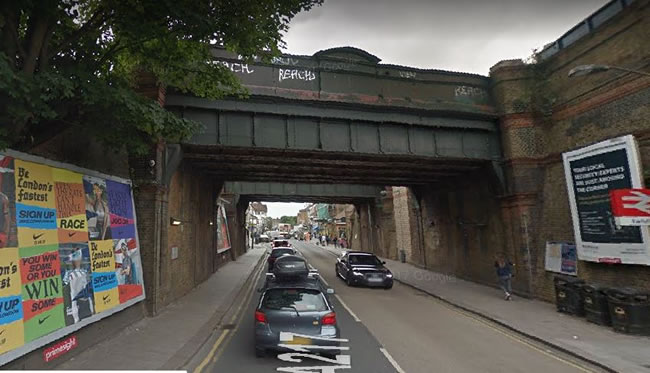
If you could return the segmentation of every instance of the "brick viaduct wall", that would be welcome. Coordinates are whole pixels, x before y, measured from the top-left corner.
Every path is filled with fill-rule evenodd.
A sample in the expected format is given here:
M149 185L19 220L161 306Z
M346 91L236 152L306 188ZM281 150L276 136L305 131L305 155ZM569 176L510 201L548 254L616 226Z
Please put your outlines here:
M553 273L544 271L546 241L575 241L561 155L565 152L610 138L633 133L639 143L646 184L650 183L650 89L650 78L637 75L612 71L581 77L568 78L568 70L581 64L606 64L647 71L650 57L650 0L638 0L591 32L548 58L533 64L525 64L520 60L501 61L491 69L491 94L499 115L506 189L498 191L488 181L493 177L487 169L443 185L432 185L425 188L393 187L395 227L398 247L407 251L407 261L420 266L487 284L495 284L493 261L495 254L503 253L516 263L515 289L549 301L554 300ZM645 266L601 264L579 261L578 269L579 277L601 284L650 288L650 268Z
M505 253L516 261L524 261L519 252L509 252L505 243L503 219L500 208L502 202L498 197L497 189L491 180L490 171L481 169L459 180L450 180L447 184L415 188L401 187L393 187L395 229L398 248L406 250L406 258L408 262L420 267L486 284L494 284L494 271L493 266L495 254ZM526 276L515 282L514 287L527 292L528 281Z
M169 226L167 230L167 249L161 252L160 281L161 288L160 295L161 307L187 293L210 276L213 272L216 253L214 242L216 225L210 225L214 218L215 196L217 192L214 180L201 174L187 165L182 165L172 178L167 211L169 216L184 221L180 226ZM172 247L178 247L178 257L173 260L171 256Z
M546 300L554 299L552 275L544 270L545 241L574 241L574 237L561 155L564 152L610 138L632 133L638 140L644 170L650 169L650 78L632 74L610 71L589 76L568 78L568 71L573 67L584 64L605 64L647 70L650 57L650 7L648 0L640 0L571 45L535 65L525 65L519 61L504 61L494 66L491 72L493 97L498 105L508 186L508 193L502 206L509 246L515 249L521 246L522 235L517 232L525 215L529 222L535 295ZM612 285L650 288L650 267L630 265L610 265L579 261L578 272L580 277L589 281Z

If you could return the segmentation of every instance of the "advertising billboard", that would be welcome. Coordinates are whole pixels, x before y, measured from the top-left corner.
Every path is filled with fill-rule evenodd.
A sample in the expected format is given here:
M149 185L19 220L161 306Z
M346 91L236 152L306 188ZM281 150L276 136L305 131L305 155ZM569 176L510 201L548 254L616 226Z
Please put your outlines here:
M230 238L226 213L224 206L218 204L217 219L217 224L218 228L217 237L218 237L217 244L217 253L223 253L231 248Z
M21 153L8 150L0 153L0 365L136 303L145 298L131 181Z
M633 136L629 135L601 142L563 154L564 167L578 256L579 260L613 263L650 265L650 253L648 249L649 240L647 227L629 226L620 226L617 222L611 208L610 195L611 190L643 188L642 173L639 161L637 146Z
M577 258L576 247L573 243L563 242L546 242L545 259L545 270L574 276L577 276Z

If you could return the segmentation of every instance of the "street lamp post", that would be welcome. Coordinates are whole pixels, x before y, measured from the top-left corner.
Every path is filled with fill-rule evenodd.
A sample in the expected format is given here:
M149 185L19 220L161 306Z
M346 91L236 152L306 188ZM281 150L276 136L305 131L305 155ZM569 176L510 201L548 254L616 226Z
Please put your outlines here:
M574 77L583 76L595 73L602 72L610 70L614 70L637 74L645 76L650 76L650 73L642 71L616 66L597 64L588 64L584 65L580 65L573 68L568 72L568 77Z

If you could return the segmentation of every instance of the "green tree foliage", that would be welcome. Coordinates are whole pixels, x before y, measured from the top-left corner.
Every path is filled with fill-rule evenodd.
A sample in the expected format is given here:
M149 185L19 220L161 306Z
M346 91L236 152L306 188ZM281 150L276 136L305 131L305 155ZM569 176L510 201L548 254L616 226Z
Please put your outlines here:
M247 59L256 56L267 58L277 55L283 45L282 36L294 15L322 2L317 0L22 0L0 2L0 147L28 148L70 128L87 131L109 146L139 153L149 150L151 144L161 140L175 142L187 138L199 128L198 124L175 116L160 107L158 103L137 93L134 89L145 75L151 77L153 85L171 86L181 91L202 97L217 98L227 95L246 95L235 76L225 67L212 61L211 48L217 43Z
M297 216L282 216L280 219L280 223L293 225L294 227L297 223Z

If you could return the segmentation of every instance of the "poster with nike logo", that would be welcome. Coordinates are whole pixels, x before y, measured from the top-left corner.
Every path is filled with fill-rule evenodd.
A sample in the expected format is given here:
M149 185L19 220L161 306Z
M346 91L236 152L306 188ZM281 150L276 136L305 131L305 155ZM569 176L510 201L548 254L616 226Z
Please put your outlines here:
M19 247L25 247L54 244L58 244L57 230L57 216L55 202L55 187L51 167L36 163L15 159L14 166L16 218Z
M23 317L25 336L26 342L33 340L64 326L63 293L60 258L58 249L58 245L43 245L31 247L20 248L20 271L22 287ZM50 320L44 324L44 320Z
M92 284L96 306L96 311L101 312L119 305L119 297L115 258L113 250L113 240L103 240L101 241L89 241L90 255L91 259L90 263L92 274Z
M128 180L10 150L3 150L0 155L0 227L10 227L0 231L0 355L0 366L35 349L42 347L88 323L92 323L145 299L132 186Z
M5 266L0 273L0 327L2 330L0 340L5 340L0 345L0 354L9 350L23 345L24 341L23 323L22 294L20 267L20 260L18 248L4 248L0 249L0 260Z

